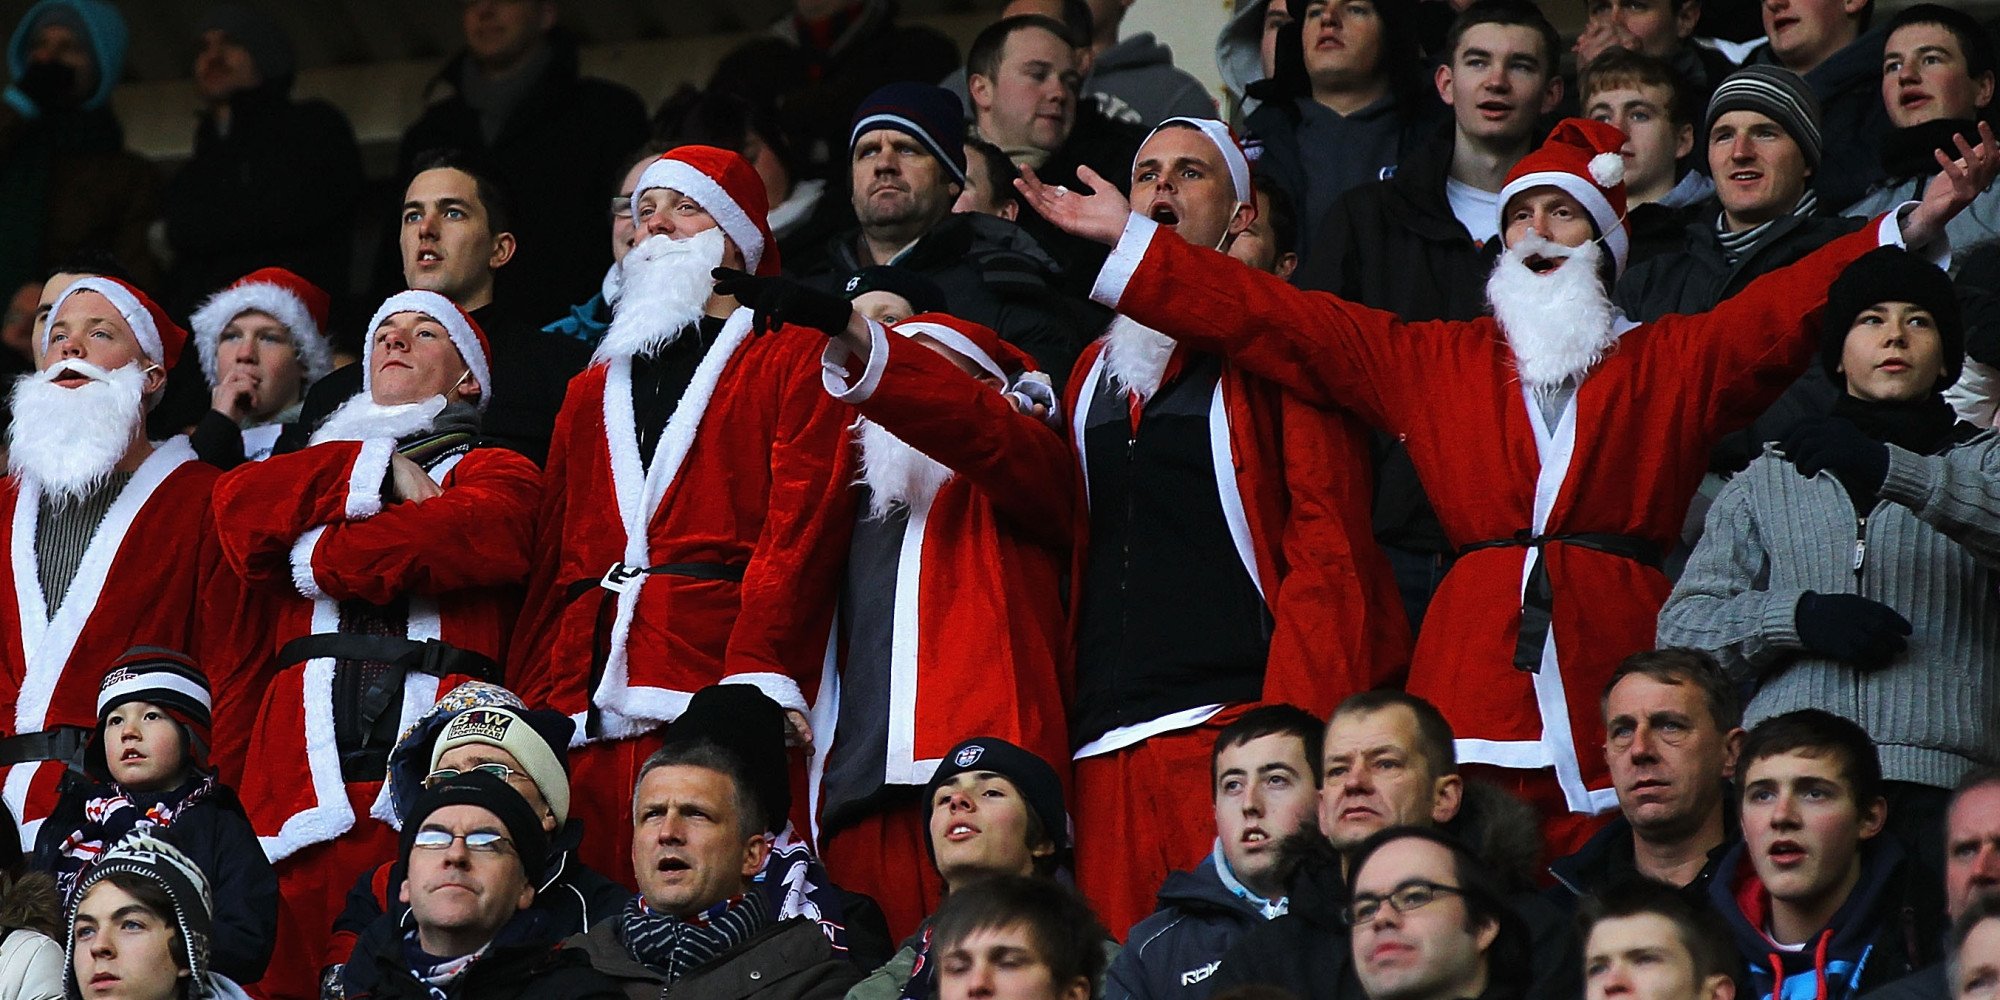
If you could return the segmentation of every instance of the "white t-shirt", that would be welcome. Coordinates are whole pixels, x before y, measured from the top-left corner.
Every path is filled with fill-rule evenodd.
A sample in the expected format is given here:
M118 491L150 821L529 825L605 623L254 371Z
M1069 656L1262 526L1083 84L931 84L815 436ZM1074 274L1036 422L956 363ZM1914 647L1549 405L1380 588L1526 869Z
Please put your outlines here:
M1499 194L1478 189L1452 178L1447 178L1447 198L1454 215L1474 240L1482 244L1499 235Z

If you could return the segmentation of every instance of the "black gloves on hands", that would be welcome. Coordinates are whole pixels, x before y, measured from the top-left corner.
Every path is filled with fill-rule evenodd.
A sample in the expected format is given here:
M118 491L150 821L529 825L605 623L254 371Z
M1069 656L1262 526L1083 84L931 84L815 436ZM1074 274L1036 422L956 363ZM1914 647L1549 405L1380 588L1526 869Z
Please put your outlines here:
M761 335L788 323L820 330L830 337L844 333L853 311L852 305L843 297L818 290L785 277L760 277L732 268L720 267L712 270L717 294L734 298L753 311L752 331Z
M1868 436L1849 420L1828 416L1810 419L1799 424L1780 442L1779 448L1803 475L1810 477L1822 471L1831 471L1845 483L1869 494L1877 493L1888 475L1889 457L1887 445Z
M1795 626L1801 641L1808 649L1838 661L1862 668L1880 667L1905 649L1912 627L1908 620L1895 610L1881 603L1858 595L1841 593L1825 594L1808 591L1801 596L1795 609Z
M1965 332L1965 354L1967 358L1992 367L2000 367L2000 321L1968 323Z

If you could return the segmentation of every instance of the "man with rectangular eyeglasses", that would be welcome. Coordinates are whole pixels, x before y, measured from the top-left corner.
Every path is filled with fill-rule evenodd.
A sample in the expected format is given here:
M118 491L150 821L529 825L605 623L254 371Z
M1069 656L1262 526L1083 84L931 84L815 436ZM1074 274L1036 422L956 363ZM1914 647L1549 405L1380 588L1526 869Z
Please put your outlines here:
M618 988L574 954L558 951L559 935L532 905L548 842L541 817L511 785L482 765L428 783L405 815L400 846L405 874L398 897L410 907L404 920L385 914L367 929L342 972L341 985L346 996L444 998L493 996L618 998Z
M1530 943L1526 926L1503 902L1503 891L1491 871L1448 835L1428 827L1388 827L1360 846L1353 863L1353 892L1342 918L1350 925L1353 968L1368 1000L1499 1000L1524 996L1529 983Z

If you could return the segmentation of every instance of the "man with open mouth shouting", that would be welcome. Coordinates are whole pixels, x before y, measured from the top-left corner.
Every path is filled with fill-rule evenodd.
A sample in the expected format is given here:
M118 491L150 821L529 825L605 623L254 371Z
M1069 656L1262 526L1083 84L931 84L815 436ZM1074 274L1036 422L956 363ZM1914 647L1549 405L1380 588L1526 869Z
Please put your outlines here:
M1923 197L1758 282L1710 312L1635 324L1618 314L1605 289L1623 267L1627 248L1621 131L1602 123L1571 118L1511 171L1500 197L1505 251L1486 286L1493 315L1466 322L1410 323L1237 266L1131 209L1116 190L1092 177L1090 194L1045 186L1030 174L1020 184L1036 211L1072 232L1115 245L1092 297L1192 348L1214 351L1316 405L1341 405L1404 440L1460 558L1447 577L1413 655L1406 690L1437 705L1451 723L1467 773L1497 782L1540 808L1551 853L1572 851L1617 802L1602 755L1603 727L1594 702L1621 656L1649 647L1669 583L1657 567L1719 436L1749 421L1816 356L1819 313L1840 270L1880 243L1926 247L2000 170L2000 150L1986 129L1977 148L1963 141Z

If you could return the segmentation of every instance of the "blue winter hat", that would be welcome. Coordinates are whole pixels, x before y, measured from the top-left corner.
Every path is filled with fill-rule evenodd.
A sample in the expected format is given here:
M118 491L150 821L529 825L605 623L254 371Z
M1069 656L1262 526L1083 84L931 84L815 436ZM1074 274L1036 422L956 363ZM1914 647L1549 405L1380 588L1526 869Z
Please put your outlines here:
M96 63L98 78L97 87L81 104L87 110L103 107L122 75L129 42L129 28L117 8L105 0L40 0L17 23L8 45L8 68L12 78L18 79L27 67L27 55L35 31L45 23L58 23L75 28L80 23Z
M965 127L962 103L955 95L938 86L913 82L898 82L881 87L866 98L857 109L850 135L849 154L864 133L881 129L899 131L916 139L934 156L947 166L960 186L967 183L964 143Z

